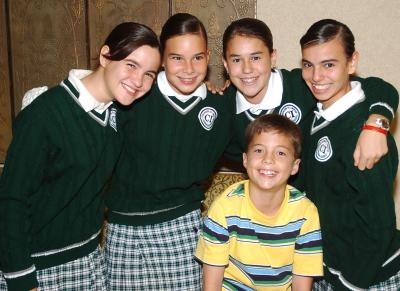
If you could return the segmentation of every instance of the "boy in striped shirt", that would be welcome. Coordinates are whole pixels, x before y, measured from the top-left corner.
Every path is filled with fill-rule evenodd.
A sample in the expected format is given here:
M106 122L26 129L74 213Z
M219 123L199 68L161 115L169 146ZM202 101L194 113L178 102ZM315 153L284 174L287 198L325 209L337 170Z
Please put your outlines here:
M249 125L246 131L246 151L243 155L243 163L250 179L232 185L213 203L205 219L195 256L203 265L203 290L286 290L290 289L311 290L313 277L323 276L321 234L317 209L311 201L306 198L305 194L287 184L288 177L297 173L300 164L301 134L299 127L285 117L274 114L259 117Z

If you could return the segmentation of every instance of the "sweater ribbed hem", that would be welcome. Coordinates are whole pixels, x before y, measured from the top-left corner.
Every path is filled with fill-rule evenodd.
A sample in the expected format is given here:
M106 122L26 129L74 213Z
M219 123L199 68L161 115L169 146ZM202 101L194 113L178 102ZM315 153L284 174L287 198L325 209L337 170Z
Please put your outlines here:
M132 215L127 215L115 212L116 210L109 209L108 215L108 219L109 223L126 225L135 226L156 224L164 222L169 221L182 216L196 209L200 209L201 203L198 201L187 204L185 204L167 211L157 213L148 215L138 215L140 214Z
M86 243L80 246L60 252L54 254L46 255L38 257L34 257L32 258L36 267L36 269L40 270L59 265L81 258L88 255L94 251L98 247L99 243L99 236L97 235Z

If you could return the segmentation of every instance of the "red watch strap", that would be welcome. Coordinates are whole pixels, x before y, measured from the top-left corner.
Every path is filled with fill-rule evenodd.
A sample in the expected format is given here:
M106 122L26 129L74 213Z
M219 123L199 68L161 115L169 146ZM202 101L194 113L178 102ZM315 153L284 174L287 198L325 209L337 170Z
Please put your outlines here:
M388 131L382 128L377 127L375 126L364 124L362 129L365 130L371 130L379 132L385 135L389 134L388 133Z

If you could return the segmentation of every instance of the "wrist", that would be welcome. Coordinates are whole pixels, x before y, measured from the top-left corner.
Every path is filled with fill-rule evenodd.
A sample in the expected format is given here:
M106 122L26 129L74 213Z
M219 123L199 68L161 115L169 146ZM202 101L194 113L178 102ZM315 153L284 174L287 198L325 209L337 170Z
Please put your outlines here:
M388 130L374 125L364 124L362 129L365 130L372 130L383 134L386 135L388 134Z

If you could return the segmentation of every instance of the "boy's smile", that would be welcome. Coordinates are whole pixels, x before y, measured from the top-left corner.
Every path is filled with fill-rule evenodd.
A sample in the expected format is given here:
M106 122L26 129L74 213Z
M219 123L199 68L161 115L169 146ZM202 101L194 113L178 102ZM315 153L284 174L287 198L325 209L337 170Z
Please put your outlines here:
M261 132L260 134L256 134L249 145L247 152L243 154L243 163L247 171L250 180L249 184L251 193L263 195L263 193L269 193L274 194L279 193L283 194L289 177L297 173L299 166L300 160L294 158L294 149L290 139L287 136L276 131L271 131L269 132Z

